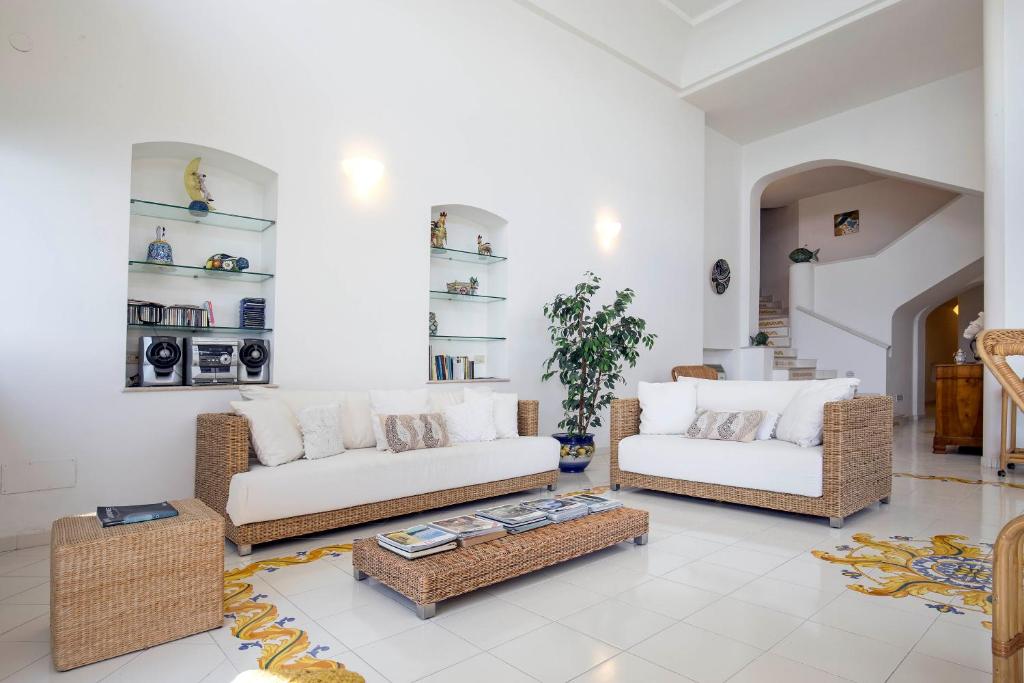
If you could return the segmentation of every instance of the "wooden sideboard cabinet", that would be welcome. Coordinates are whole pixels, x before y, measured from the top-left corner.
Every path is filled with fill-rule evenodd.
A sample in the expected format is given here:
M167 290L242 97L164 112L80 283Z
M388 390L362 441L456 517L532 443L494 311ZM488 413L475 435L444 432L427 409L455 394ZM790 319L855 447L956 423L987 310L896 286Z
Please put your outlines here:
M941 364L935 366L936 384L936 419L933 453L944 453L947 446L961 446L982 447L983 425L982 399L983 365L979 363L968 364Z

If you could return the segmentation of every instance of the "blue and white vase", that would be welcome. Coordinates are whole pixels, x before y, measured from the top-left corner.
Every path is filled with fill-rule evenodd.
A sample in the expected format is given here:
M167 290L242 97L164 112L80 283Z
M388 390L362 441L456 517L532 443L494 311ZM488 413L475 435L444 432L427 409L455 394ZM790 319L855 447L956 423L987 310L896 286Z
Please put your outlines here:
M147 252L147 262L168 265L173 265L172 247L164 238L166 234L166 228L163 226L157 226L156 231L156 239L149 244Z
M591 461L595 451L594 434L589 433L584 435L571 435L567 433L558 433L551 435L560 442L560 458L559 467L561 471L567 473L584 471Z

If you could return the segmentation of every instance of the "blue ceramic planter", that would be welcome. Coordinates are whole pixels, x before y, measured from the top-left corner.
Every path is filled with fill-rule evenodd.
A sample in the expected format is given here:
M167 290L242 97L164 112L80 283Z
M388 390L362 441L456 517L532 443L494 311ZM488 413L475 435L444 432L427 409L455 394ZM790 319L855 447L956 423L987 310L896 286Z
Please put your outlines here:
M578 435L570 435L566 433L557 433L552 436L559 441L561 446L559 467L562 472L571 473L584 471L591 461L595 450L594 434Z

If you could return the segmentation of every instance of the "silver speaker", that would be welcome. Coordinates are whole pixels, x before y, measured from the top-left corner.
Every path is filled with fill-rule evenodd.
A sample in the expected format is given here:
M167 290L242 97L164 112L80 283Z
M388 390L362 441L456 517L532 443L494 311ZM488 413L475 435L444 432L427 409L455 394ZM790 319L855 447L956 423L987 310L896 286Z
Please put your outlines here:
M243 339L239 350L238 383L270 383L270 367L271 355L268 341L261 339Z
M139 380L141 386L158 386L183 385L183 350L179 339L174 337L160 336L144 336L139 338Z

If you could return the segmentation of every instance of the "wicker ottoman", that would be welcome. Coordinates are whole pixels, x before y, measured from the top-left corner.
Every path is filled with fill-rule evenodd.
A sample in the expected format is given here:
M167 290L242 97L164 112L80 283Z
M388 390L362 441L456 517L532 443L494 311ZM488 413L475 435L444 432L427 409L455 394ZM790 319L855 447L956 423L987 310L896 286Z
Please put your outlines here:
M94 516L60 518L53 524L51 538L51 635L54 665L62 671L222 626L223 620L224 518L196 499L171 501L180 515L168 519L104 528Z

